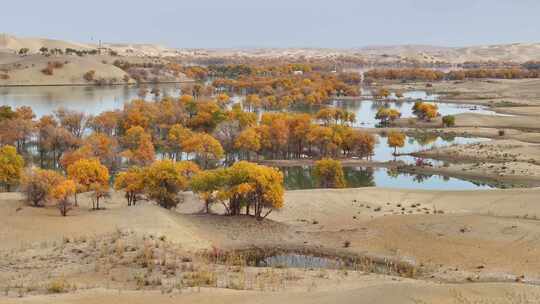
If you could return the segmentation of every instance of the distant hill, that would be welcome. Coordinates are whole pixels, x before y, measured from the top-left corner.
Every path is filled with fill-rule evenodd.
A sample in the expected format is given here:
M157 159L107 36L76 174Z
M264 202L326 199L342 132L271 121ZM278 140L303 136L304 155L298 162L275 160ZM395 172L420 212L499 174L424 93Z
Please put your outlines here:
M59 49L64 51L65 49L69 48L77 50L89 50L98 49L99 45L72 42L52 39L40 38L27 38L19 37L7 34L0 34L0 52L9 53L15 53L24 48L29 49L29 53L38 53L40 48L45 47L49 49ZM123 56L136 56L140 57L147 56L157 57L162 56L174 56L176 50L159 45L151 44L133 44L111 43L102 43L101 48L111 50Z
M67 48L71 48L81 50L87 50L95 48L95 47L87 44L77 43L59 40L38 38L23 38L10 35L6 34L0 34L0 51L7 52L16 52L23 48L28 48L32 54L33 53L38 52L41 47L45 47L49 49L55 49L57 48L63 50Z
M457 47L446 47L423 45L376 46L367 47L358 49L359 52L366 55L379 56L386 55L414 59L422 61L441 61L455 63L460 63L468 61L506 61L523 62L531 60L540 60L540 43L516 43L512 44L491 45L481 46Z
M274 58L330 58L342 55L349 55L369 59L373 62L414 61L424 63L445 62L454 64L469 61L506 61L523 62L531 60L540 60L540 43L520 43L482 46L454 47L423 45L406 45L372 46L357 48L342 49L334 48L234 48L212 49L194 49L190 48L176 49L154 44L118 43L102 43L101 48L113 51L121 56L134 57L202 57L207 58L218 57L222 58L233 57ZM42 46L51 49L57 48L64 50L68 48L79 50L86 50L97 49L99 45L64 41L60 40L39 38L22 38L7 34L0 34L0 52L14 54L22 48L28 48L31 53L37 53Z

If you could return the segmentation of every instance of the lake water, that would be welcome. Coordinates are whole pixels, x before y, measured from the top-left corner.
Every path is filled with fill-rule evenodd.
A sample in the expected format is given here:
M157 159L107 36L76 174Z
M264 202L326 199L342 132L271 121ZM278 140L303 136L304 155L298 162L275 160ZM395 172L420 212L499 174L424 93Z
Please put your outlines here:
M412 109L415 102L408 100L376 101L372 100L334 100L329 104L332 106L341 108L356 114L356 120L355 127L374 127L380 122L374 118L379 108L384 107L391 108L399 110L402 115L401 118L407 118L414 117ZM453 115L465 113L473 113L487 115L496 115L503 116L503 114L499 114L485 107L474 105L437 102L439 108L439 112L442 116L449 115ZM308 107L304 106L302 107L295 107L292 111L301 112L315 113L322 108L319 106L314 106Z
M490 141L488 138L472 137L446 136L440 136L432 134L422 134L414 137L407 136L404 147L398 149L398 153L404 154L422 151L432 149L438 147L447 147L453 145L458 145L478 143ZM376 135L377 143L374 149L374 154L372 158L373 161L386 162L386 161L397 160L402 161L408 164L414 164L416 161L416 157L405 155L395 157L393 154L394 149L388 146L386 137L380 135ZM436 166L443 165L442 161L428 160L431 164Z
M492 189L493 187L489 185L448 177L437 175L427 175L400 173L384 168L343 167L348 188L375 187L379 187L405 189L445 190L473 190ZM317 188L317 183L312 175L312 167L308 166L297 166L295 167L284 167L280 168L284 174L285 185L287 189L291 190L310 189Z
M89 114L98 114L105 111L123 108L124 103L140 98L139 93L141 87L134 85L132 86L50 86L28 87L0 87L0 105L8 105L15 108L21 106L31 106L38 117L51 113L61 107L68 109L80 111ZM413 117L412 108L414 102L409 99L418 99L430 101L434 100L438 97L421 91L404 92L404 96L408 101L400 100L386 101L360 100L334 100L329 104L355 113L357 117L356 127L374 127L378 122L374 117L379 108L384 106L397 109L402 113L402 117ZM500 115L482 106L453 104L438 102L439 112L443 115L452 115L462 113L475 113L489 115ZM180 84L160 84L150 85L144 86L149 92L156 87L161 93L160 97L166 96L177 97L181 95ZM320 108L316 106L310 107L296 107L291 111L316 113ZM148 93L144 98L150 101L156 97L152 94Z
M22 106L31 106L38 117L49 114L61 107L72 110L80 111L89 114L98 114L105 111L123 108L124 103L135 99L139 99L139 92L142 88L134 85L132 86L50 86L28 87L0 87L0 105L8 105L14 108ZM149 92L154 88L160 89L161 97L166 96L176 97L180 95L180 84L159 84L157 85L145 85L148 93L145 97L146 100L151 100L156 97Z

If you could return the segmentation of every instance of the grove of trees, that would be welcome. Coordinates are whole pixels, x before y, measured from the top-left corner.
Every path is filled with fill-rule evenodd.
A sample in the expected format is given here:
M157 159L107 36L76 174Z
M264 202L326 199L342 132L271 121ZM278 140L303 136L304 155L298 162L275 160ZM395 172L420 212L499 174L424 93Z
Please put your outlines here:
M422 81L431 82L445 80L486 79L484 78L507 79L513 79L536 78L540 78L540 69L536 68L539 64L532 62L528 62L521 67L499 68L473 68L444 72L432 69L413 68L393 69L373 69L366 72L365 77L368 82L375 80L389 80L412 81Z

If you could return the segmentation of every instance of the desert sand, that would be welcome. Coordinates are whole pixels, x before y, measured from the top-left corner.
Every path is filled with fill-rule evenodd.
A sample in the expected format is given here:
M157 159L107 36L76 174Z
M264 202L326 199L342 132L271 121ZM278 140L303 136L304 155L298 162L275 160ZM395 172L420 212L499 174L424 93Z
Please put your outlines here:
M441 100L459 103L475 104L496 106L538 106L540 103L540 79L522 79L518 80L496 79L483 79L479 80L451 81L432 82L429 88L426 82L421 82L401 84L392 84L388 86L391 90L422 90L441 95Z
M540 215L540 206L537 201L540 189L476 191L422 191L364 188L337 190L323 189L286 192L285 208L272 214L263 222L246 217L235 218L200 214L201 202L191 193L184 193L184 203L175 211L164 210L146 201L128 209L121 193L115 193L106 203L106 210L88 211L89 202L83 195L79 209L62 219L54 207L36 208L27 206L19 194L1 194L0 220L5 228L0 235L2 262L0 303L117 303L121 301L143 302L151 299L160 303L179 301L242 303L276 303L288 298L300 303L358 302L360 298L369 303L468 303L473 300L494 303L517 303L522 296L534 302L540 291L533 283L540 281L539 245L540 229L537 219ZM413 278L363 270L324 270L297 268L272 268L209 264L199 253L205 250L227 250L253 247L292 250L302 248L314 253L369 257L413 265L416 272ZM152 280L160 278L159 285L138 285L138 274L149 272L140 262L148 248L154 248ZM201 287L185 278L209 272L218 279L212 288ZM51 294L50 287L61 278L71 285L60 294ZM180 289L176 284L179 277L184 285ZM220 214L220 208L216 204L214 212Z

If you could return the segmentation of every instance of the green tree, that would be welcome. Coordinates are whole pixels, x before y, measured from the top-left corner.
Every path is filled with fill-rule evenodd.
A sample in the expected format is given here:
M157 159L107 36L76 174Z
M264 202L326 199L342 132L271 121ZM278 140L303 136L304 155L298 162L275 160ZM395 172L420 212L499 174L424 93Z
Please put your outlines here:
M447 115L442 117L442 121L443 127L451 127L455 126L455 116L451 115Z

